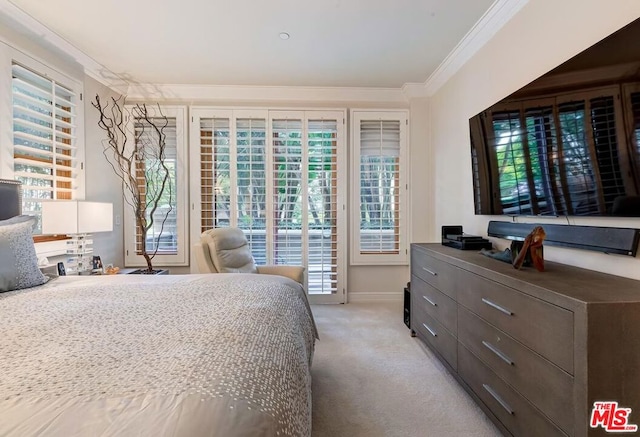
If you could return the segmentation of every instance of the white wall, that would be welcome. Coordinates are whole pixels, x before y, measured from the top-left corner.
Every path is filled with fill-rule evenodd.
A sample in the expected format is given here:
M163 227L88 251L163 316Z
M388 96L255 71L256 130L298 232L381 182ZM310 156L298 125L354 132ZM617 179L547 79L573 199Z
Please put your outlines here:
M488 221L505 217L474 216L468 119L494 103L640 16L640 3L636 0L618 0L611 2L596 0L536 0L530 2L508 23L435 94L430 102L431 128L430 144L434 159L431 169L435 178L433 187L435 199L434 224L428 231L432 241L439 241L438 230L443 224L462 224L466 233L485 235ZM545 258L552 260L619 275L640 279L640 263L636 258L600 254L592 252L546 247ZM570 218L570 224L621 227L640 227L640 219ZM564 219L544 219L549 223L567 224ZM543 221L531 219L527 221Z
M113 204L114 218L114 231L110 233L98 233L93 235L94 245L94 254L99 255L104 265L111 264L120 267L124 266L123 229L122 225L123 207L123 201L121 183L103 154L102 142L105 137L104 132L98 125L98 112L91 104L97 93L103 101L119 95L88 76L84 79L85 139L85 171L86 179L85 196L87 200L102 202L109 202Z

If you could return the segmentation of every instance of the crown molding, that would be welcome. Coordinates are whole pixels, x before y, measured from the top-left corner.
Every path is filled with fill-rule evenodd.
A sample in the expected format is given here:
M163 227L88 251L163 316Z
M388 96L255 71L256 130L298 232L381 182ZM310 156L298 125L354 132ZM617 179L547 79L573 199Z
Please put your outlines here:
M27 13L8 0L0 0L0 13L6 16L26 30L32 33L35 38L56 48L65 53L72 59L84 68L85 74L105 85L120 93L126 92L127 81L121 78L115 73L96 61L85 53Z
M421 98L429 96L425 83L406 83L401 88L402 92L407 100L415 98Z
M462 39L434 72L430 76L425 82L425 86L428 96L432 96L479 50L517 13L527 4L529 0L496 0L493 4L467 34Z
M400 88L337 87L251 86L204 85L170 84L158 85L154 84L131 84L126 95L129 100L157 100L199 102L226 101L243 102L265 102L269 101L296 102L381 102L407 105L408 101L403 92Z

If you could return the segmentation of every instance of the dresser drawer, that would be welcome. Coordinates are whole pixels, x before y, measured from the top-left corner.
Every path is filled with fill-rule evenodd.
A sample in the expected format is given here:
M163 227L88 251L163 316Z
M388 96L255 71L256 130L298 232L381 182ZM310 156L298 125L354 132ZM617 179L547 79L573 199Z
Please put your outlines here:
M567 436L524 398L503 381L459 342L458 355L458 372L461 377L482 401L514 436L524 437L529 436L536 437Z
M425 312L423 308L412 306L411 321L412 329L418 332L419 336L424 340L444 358L455 371L457 366L457 339L450 333L439 323Z
M423 252L419 249L412 247L411 258L411 274L416 276L436 288L443 293L456 300L456 283L455 279L460 269L445 262L439 260Z
M423 281L416 276L412 276L411 281L411 295L414 300L417 307L420 307L439 322L455 336L457 332L457 303L449 297Z
M458 303L464 306L481 317L488 322L537 352L571 374L573 374L573 313L561 308L469 272L462 270L458 277Z
M484 362L497 374L545 414L570 436L573 432L572 417L566 411L573 411L573 377L561 369L540 356L467 310L460 306L458 310L458 340Z

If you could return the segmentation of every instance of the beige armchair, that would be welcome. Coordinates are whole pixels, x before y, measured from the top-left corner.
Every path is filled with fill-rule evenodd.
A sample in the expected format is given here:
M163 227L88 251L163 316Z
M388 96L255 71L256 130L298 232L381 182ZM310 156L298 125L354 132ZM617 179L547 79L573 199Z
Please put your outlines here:
M267 266L256 266L248 243L243 231L237 228L231 227L227 228L216 228L201 233L200 242L194 245L195 255L199 273L258 273L284 276L302 284L304 280L304 267L298 266L277 265Z

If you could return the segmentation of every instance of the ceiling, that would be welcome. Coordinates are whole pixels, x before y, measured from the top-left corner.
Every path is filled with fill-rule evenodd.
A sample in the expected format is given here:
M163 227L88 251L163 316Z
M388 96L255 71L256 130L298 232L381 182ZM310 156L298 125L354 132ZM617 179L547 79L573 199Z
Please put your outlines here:
M9 0L16 6L101 65L132 83L217 85L360 87L398 88L407 83L424 83L489 8L495 0L268 0L170 0ZM291 38L283 41L278 35L286 31Z

